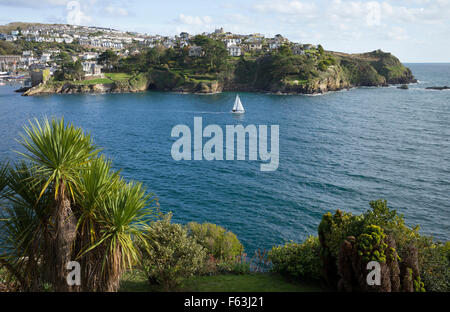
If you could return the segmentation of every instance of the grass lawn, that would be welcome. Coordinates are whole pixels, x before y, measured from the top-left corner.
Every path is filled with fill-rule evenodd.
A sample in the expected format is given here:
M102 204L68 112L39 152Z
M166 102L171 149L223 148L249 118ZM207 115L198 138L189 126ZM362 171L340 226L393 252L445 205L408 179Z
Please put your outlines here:
M113 81L107 78L95 78L97 79L93 79L78 81L72 83L76 84L83 85L102 84L106 84L114 82Z
M114 81L124 81L129 80L132 76L126 73L105 73L104 75L110 79Z
M309 283L289 282L283 277L277 274L265 273L251 273L253 274L237 275L230 274L207 276L196 276L186 279L181 287L173 291L201 292L305 292L320 291L324 290L320 286ZM130 274L126 274L121 281L120 292L141 292L162 291L156 287L150 285L142 272L136 271Z

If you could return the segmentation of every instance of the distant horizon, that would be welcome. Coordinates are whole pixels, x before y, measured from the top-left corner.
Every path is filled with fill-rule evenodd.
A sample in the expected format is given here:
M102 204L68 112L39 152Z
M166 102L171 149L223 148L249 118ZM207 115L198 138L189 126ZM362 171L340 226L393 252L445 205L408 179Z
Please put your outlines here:
M172 36L184 31L194 34L213 31L217 28L223 27L225 31L240 34L261 33L270 38L279 33L294 42L320 44L327 50L349 53L361 53L380 49L391 53L405 63L449 63L450 37L450 0L321 0L314 1L294 0L251 0L245 1L231 0L226 3L211 0L207 5L199 0L193 0L188 3L179 0L167 1L162 3L134 0L124 3L114 0L81 0L77 1L63 0L42 0L38 3L30 0L11 1L7 0L0 0L0 10L5 13L0 16L0 25L18 21L34 20L38 23L53 24L75 24L111 28L124 31Z

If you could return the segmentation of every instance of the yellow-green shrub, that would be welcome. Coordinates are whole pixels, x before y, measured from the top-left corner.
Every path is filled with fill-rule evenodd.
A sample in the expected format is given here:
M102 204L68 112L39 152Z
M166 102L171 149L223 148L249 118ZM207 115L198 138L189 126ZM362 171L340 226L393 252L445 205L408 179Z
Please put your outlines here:
M268 256L272 263L272 270L279 273L301 279L316 280L321 279L321 270L320 247L319 241L317 237L311 236L301 243L290 242L282 246L274 246L270 251Z
M194 222L190 222L187 226L188 232L191 237L195 239L196 242L205 248L208 254L213 256L216 260L232 262L244 252L244 248L238 239L235 234L218 225L210 223L205 223L201 224Z

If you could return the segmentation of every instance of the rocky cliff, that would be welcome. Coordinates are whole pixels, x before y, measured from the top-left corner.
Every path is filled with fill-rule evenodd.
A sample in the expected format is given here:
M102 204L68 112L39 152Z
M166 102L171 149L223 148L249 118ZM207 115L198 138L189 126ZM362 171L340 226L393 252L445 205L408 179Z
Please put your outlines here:
M388 84L407 84L416 81L409 68L404 67L397 58L389 53L378 50L369 53L357 54L347 54L336 52L326 52L326 57L316 58L310 56L301 58L294 56L284 64L279 64L269 56L251 60L241 60L235 66L233 74L221 79L196 79L180 71L174 71L167 67L151 69L144 73L140 73L125 81L116 81L106 84L96 84L69 82L57 82L53 81L33 87L22 95L33 95L57 93L63 94L80 93L115 93L138 92L150 90L208 94L226 91L241 91L264 92L291 94L315 94L361 86L384 86ZM276 73L281 67L283 75Z

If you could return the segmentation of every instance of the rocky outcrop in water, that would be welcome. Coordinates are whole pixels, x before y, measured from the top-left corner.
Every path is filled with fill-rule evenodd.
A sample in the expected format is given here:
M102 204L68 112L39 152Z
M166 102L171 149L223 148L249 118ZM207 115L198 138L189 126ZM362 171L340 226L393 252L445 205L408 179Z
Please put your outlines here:
M445 90L450 89L450 87L446 86L438 87L440 86L435 86L431 87L427 87L426 89L433 90Z

